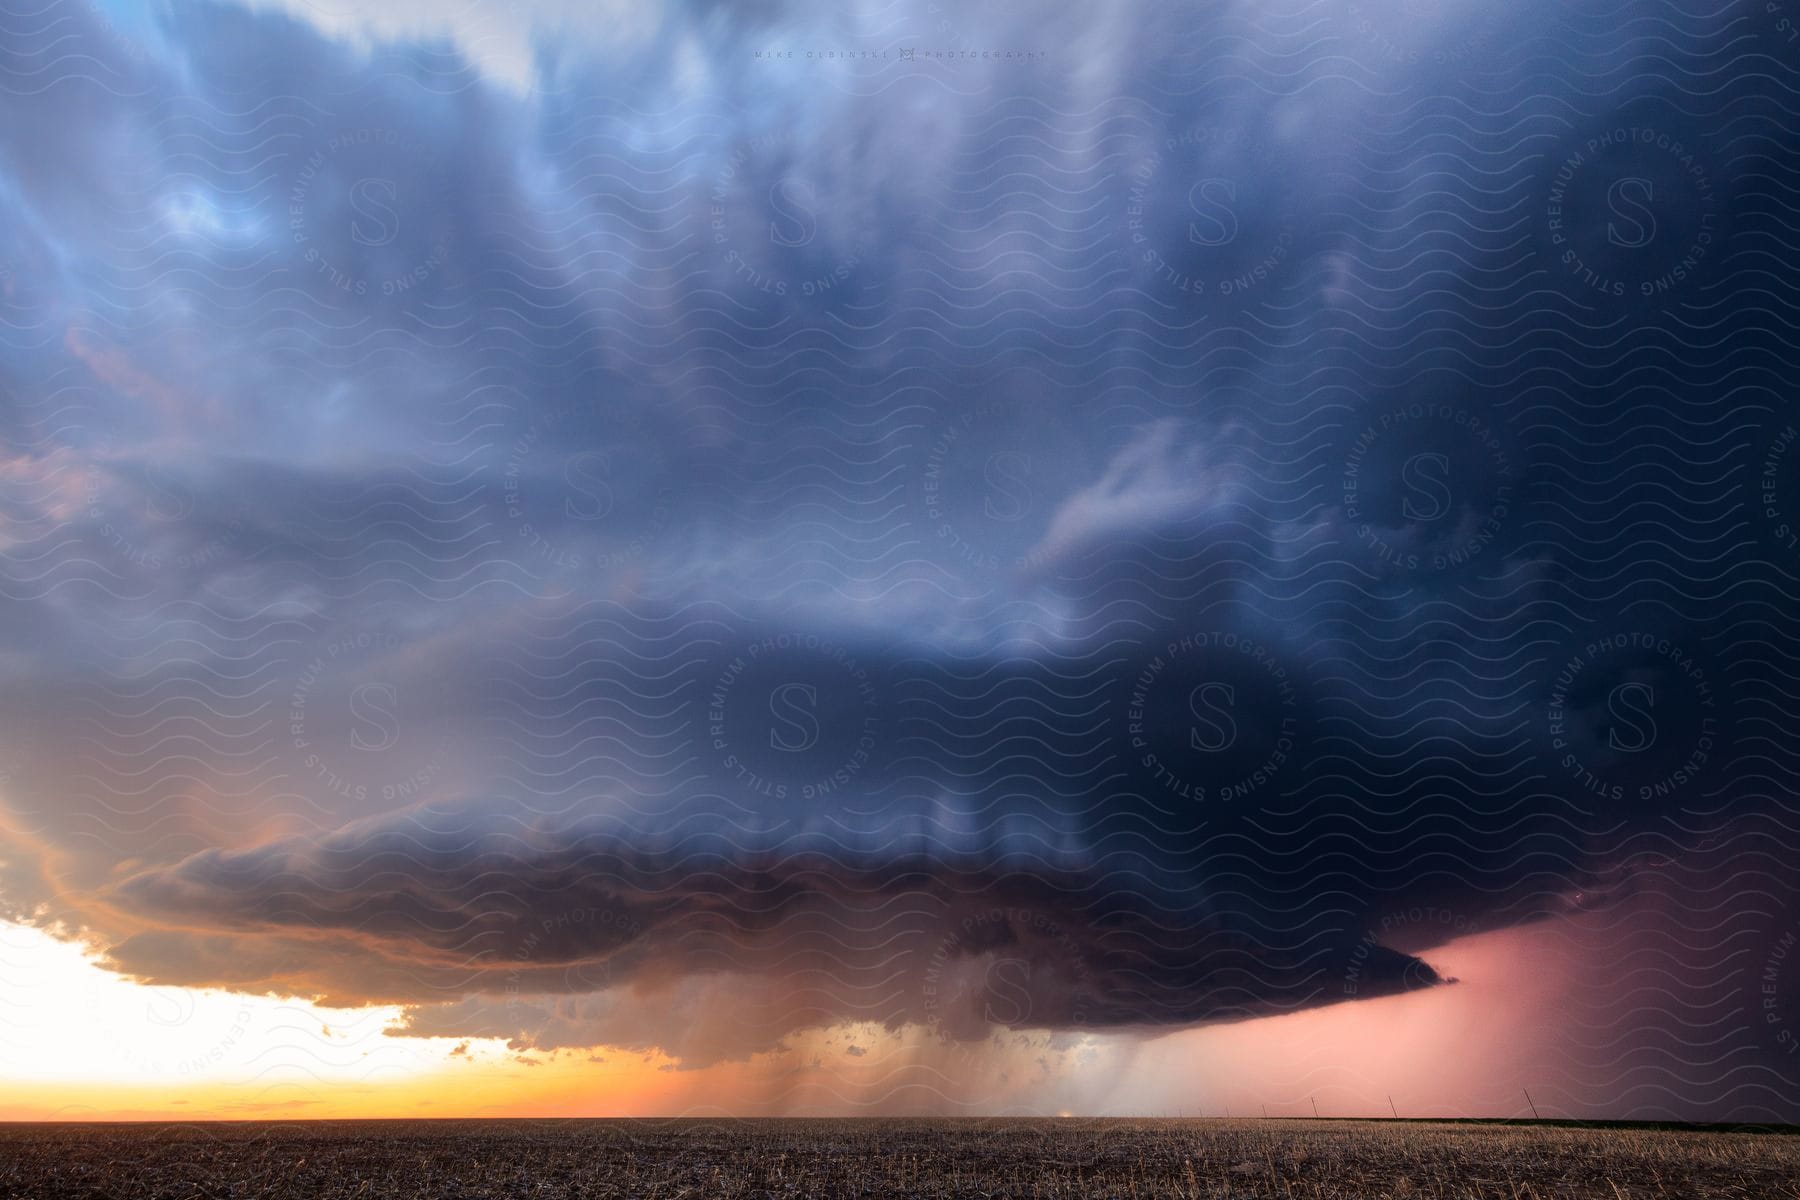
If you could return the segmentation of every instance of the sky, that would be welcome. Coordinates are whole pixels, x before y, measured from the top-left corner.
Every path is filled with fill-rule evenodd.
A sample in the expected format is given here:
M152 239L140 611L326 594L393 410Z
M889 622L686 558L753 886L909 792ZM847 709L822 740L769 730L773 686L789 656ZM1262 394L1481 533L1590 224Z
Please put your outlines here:
M841 1114L1469 1115L1794 1120L1800 1112L1800 414L1795 397L1800 174L1784 151L1800 91L1800 9L1781 0L1319 0L670 3L0 0L0 1119Z

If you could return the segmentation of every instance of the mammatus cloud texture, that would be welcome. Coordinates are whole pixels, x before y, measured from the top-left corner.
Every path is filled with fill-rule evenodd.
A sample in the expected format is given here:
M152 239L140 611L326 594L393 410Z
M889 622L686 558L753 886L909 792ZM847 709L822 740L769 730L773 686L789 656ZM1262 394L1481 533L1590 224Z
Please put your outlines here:
M0 39L0 915L86 941L134 980L404 1008L395 1036L502 1037L516 1047L657 1049L688 1070L780 1051L800 1034L863 1022L931 1057L930 1105L965 1112L999 1037L1035 1030L1061 1048L1453 988L1433 951L1464 934L1532 930L1579 945L1603 983L1572 986L1533 1062L1539 1103L1572 1115L1790 1118L1800 1097L1800 895L1797 359L1794 13L1755 3L1539 2L664 4L616 14L463 0L435 9L5 0ZM1499 969L1520 979L1546 968L1521 952Z

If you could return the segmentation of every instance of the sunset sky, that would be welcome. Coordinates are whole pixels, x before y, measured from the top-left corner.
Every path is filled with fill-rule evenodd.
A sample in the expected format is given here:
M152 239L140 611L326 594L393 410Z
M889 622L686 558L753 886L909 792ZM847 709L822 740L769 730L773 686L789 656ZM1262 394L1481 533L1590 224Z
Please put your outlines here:
M1 1119L671 1114L1359 1114L1800 1119L1800 349L1800 173L1785 148L1800 83L1799 3L1397 0L709 2L0 0L0 1104Z

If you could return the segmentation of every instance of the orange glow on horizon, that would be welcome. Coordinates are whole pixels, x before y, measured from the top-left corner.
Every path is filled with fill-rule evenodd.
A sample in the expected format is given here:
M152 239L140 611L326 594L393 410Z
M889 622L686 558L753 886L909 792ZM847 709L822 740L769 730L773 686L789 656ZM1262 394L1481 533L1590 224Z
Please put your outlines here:
M1031 1111L1047 1115L1224 1114L1308 1115L1315 1100L1324 1115L1385 1115L1390 1093L1405 1116L1466 1115L1450 1098L1491 1091L1503 1107L1515 1084L1509 1064L1543 1051L1543 1021L1569 983L1569 931L1538 927L1465 937L1425 955L1437 968L1462 980L1454 986L1155 1036L1000 1034L982 1061L911 1031L864 1025L812 1031L751 1059L688 1069L658 1052L596 1048L517 1052L500 1040L391 1037L400 1009L331 1010L296 1001L146 986L107 971L77 947L24 927L0 925L0 953L21 998L0 1041L7 1058L0 1120L212 1120L459 1117L561 1117ZM981 1076L980 1100L960 1107L944 1100L973 1074Z

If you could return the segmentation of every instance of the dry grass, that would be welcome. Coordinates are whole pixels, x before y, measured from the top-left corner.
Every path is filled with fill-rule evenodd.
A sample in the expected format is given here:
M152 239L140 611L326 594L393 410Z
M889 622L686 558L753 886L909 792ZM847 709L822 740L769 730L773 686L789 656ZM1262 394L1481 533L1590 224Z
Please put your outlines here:
M1333 1121L977 1120L467 1121L0 1125L0 1197L17 1198L363 1197L378 1200L497 1197L773 1198L778 1197L1180 1197L1213 1200L1382 1198L1680 1200L1800 1198L1800 1135L1694 1131Z

